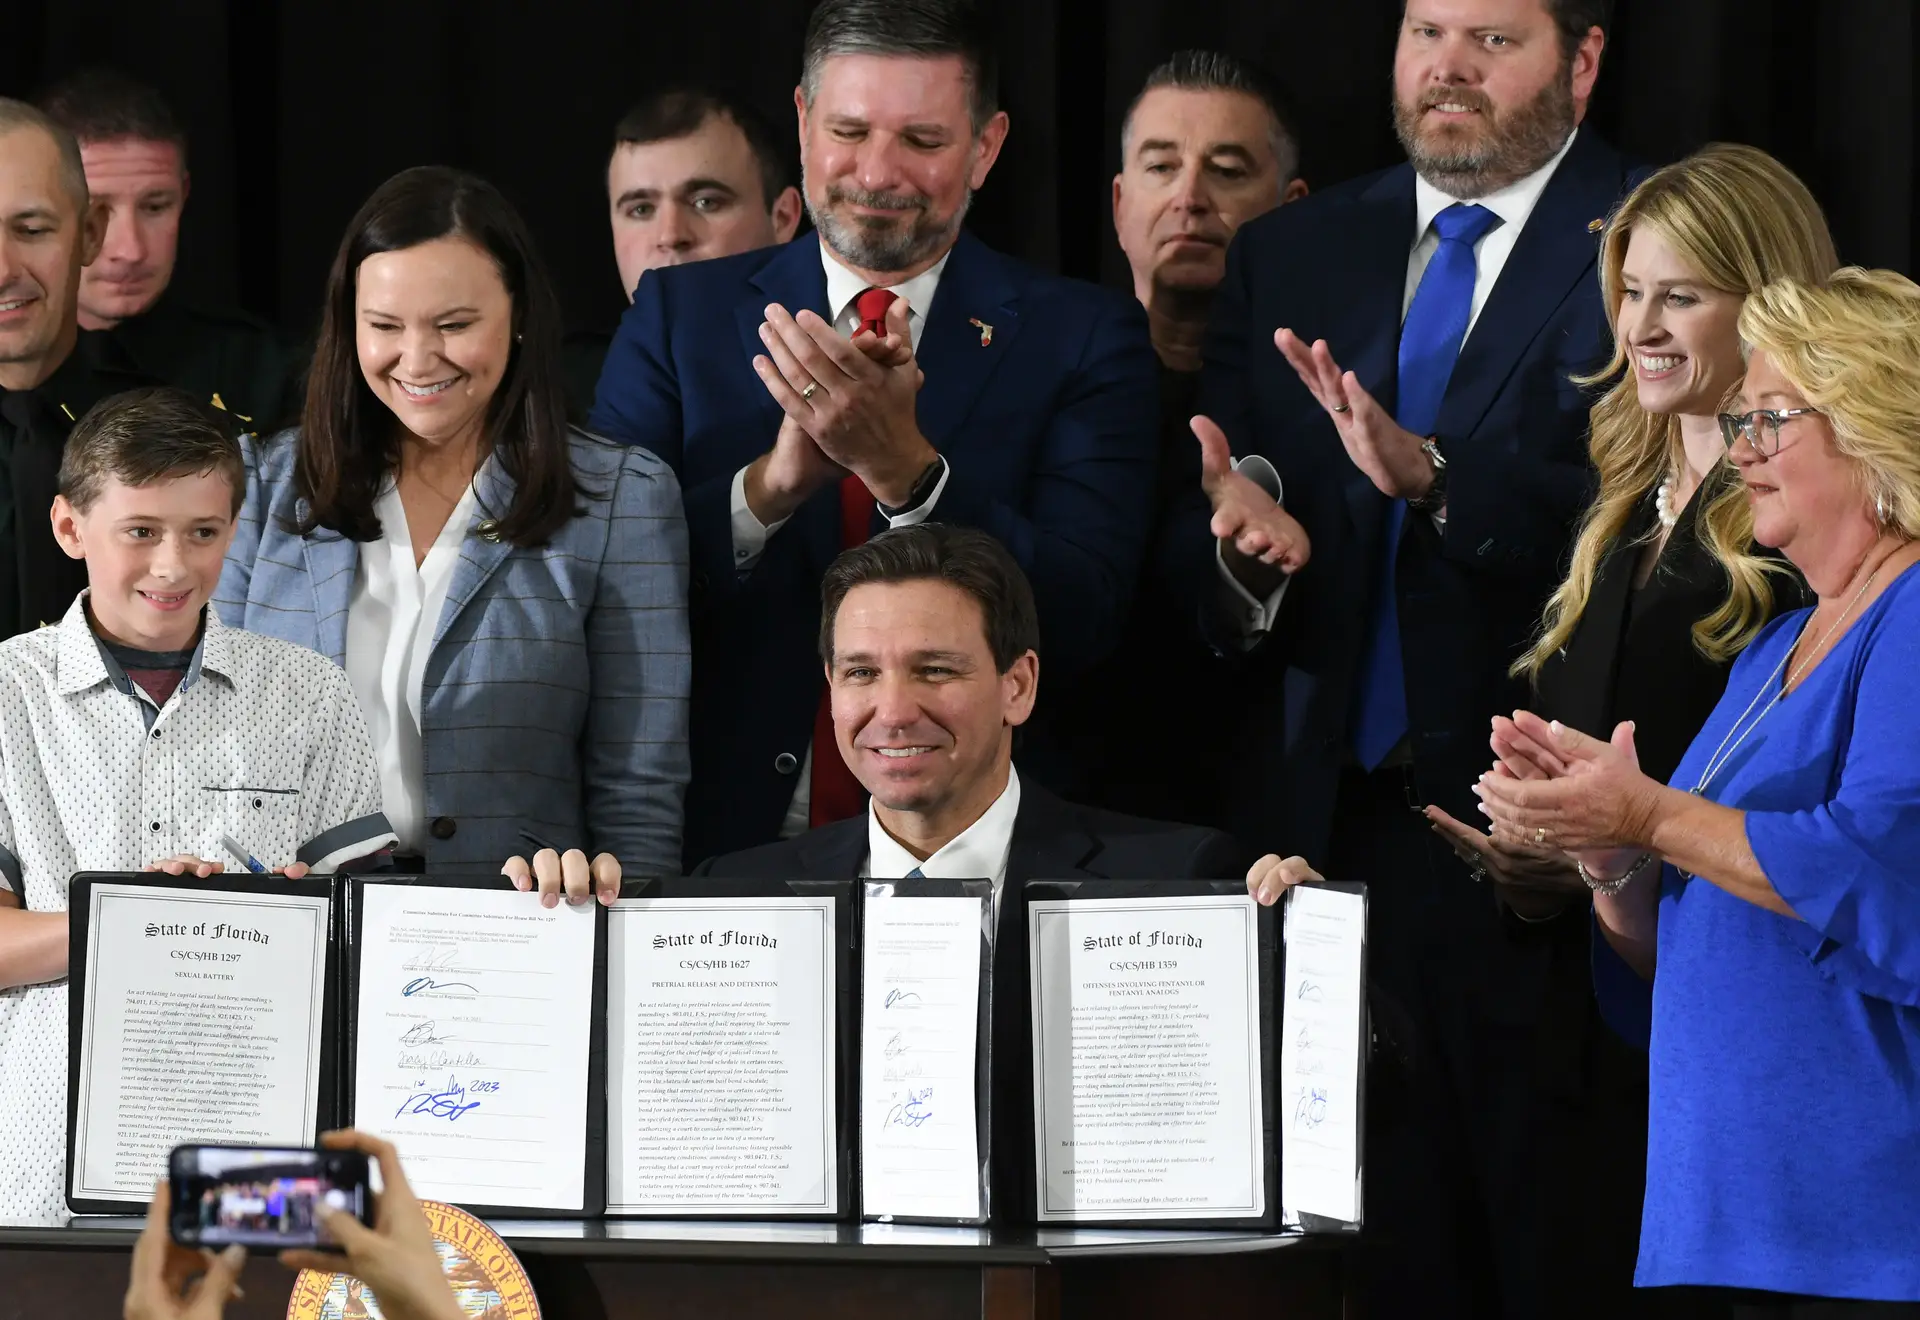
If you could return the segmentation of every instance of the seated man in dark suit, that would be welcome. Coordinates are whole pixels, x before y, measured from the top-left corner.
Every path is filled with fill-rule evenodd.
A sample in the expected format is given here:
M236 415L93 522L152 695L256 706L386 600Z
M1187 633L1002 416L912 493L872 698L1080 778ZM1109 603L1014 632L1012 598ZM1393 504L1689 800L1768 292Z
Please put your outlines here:
M835 559L823 581L819 645L831 694L833 747L820 752L841 757L872 796L866 813L798 836L707 861L699 873L723 877L902 878L914 872L933 878L988 878L1017 885L1029 879L1239 878L1245 868L1236 843L1218 831L1162 823L1069 804L1019 777L1012 763L1013 733L1034 711L1039 679L1039 629L1033 593L1017 562L994 537L974 529L931 523L884 532Z
M85 270L79 294L79 324L88 331L107 331L133 367L145 375L180 388L238 417L245 429L266 435L299 419L303 373L274 327L235 308L211 308L188 303L172 290L182 219L190 188L186 133L164 98L155 88L110 70L92 69L68 78L43 97L43 109L79 141L92 202L105 213L105 235L99 255Z
M1118 293L1034 271L992 251L960 229L972 192L984 183L1008 131L981 19L963 0L824 0L811 16L798 106L805 199L818 232L776 249L647 272L608 355L591 421L597 433L652 449L675 469L684 489L693 559L693 764L684 840L690 861L859 814L861 788L832 754L808 755L831 732L814 647L813 601L829 561L876 529L935 519L983 527L1004 541L1033 583L1054 672L1080 671L1115 643L1150 531L1156 443L1156 369L1141 310Z

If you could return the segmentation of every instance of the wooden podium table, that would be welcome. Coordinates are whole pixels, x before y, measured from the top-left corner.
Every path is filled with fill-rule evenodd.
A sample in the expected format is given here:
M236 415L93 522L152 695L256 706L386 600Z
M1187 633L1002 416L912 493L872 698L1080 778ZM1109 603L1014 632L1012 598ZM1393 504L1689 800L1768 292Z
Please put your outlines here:
M1185 1315L1217 1320L1344 1320L1353 1264L1352 1239L1245 1233L1144 1230L973 1229L878 1225L599 1220L493 1222L524 1263L548 1320L854 1320L909 1317L913 1320L1158 1320ZM119 1316L138 1220L90 1218L55 1225L0 1221L0 1320L94 1319ZM249 1259L243 1279L246 1297L227 1307L228 1320L281 1320L294 1276L269 1257Z

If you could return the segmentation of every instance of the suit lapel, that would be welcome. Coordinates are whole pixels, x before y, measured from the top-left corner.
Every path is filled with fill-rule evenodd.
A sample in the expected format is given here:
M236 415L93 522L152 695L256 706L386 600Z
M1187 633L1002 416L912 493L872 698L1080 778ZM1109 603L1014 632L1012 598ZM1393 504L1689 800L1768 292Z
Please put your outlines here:
M767 304L778 303L792 314L808 308L824 319L831 319L818 236L810 233L787 244L748 279L761 296L744 301L736 310L736 322L747 361L766 352L759 333ZM757 397L772 417L780 415L779 407L755 378L753 386Z
M810 878L846 879L859 877L867 860L867 816L864 811L854 817L801 835L794 841L804 875Z
M330 529L318 529L310 535L299 538L313 595L318 649L337 665L344 665L347 617L360 547L357 543Z
M1632 597L1632 585L1643 548L1641 539L1649 529L1654 517L1651 506L1644 502L1635 509L1598 566L1589 597L1578 627L1578 634L1564 650L1563 670L1555 690L1563 697L1553 714L1573 727L1604 739L1611 731L1599 727L1613 700L1614 680Z
M475 476L476 507L464 536L449 587L448 595L433 637L432 649L437 649L452 623L512 552L514 547L506 541L480 533L477 529L489 518L503 515L510 506L515 492L514 484L501 469L497 456L489 456Z
M1088 868L1103 848L1099 840L1089 833L1067 803L1024 779L1021 786L1021 801L1014 828L1007 865L1007 884L1017 886L1034 879L1100 878Z
M1600 236L1589 225L1611 211L1623 180L1609 148L1588 128L1582 130L1541 194L1460 353L1436 425L1437 434L1455 439L1471 434L1512 372L1574 285L1593 278Z
M931 308L926 309L924 327L917 355L926 375L917 403L917 417L923 433L936 448L944 450L961 428L995 368L1011 353L1021 328L1015 271L1008 260L963 231L941 275Z

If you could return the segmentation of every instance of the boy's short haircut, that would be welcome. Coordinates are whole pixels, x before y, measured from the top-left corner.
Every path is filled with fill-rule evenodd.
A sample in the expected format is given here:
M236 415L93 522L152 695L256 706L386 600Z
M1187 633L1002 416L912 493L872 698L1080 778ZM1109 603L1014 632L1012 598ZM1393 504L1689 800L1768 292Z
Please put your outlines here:
M232 492L232 514L237 516L243 502L246 467L233 424L226 415L181 390L167 386L130 390L101 400L80 417L67 440L58 476L58 491L78 512L85 513L113 479L135 488L171 478L219 472L227 478Z

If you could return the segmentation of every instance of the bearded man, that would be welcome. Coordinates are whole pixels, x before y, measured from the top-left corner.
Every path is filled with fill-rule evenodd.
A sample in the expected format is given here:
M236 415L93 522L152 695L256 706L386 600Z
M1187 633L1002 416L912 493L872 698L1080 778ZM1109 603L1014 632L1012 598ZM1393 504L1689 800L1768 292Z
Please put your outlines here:
M1245 223L1231 246L1204 357L1196 431L1204 475L1164 547L1169 579L1203 602L1215 647L1243 659L1253 694L1240 720L1236 826L1247 841L1302 856L1328 877L1371 882L1369 950L1383 1063L1368 1097L1366 1220L1384 1245L1365 1271L1374 1315L1564 1316L1582 1313L1579 1279L1553 1277L1539 1142L1564 1116L1561 1059L1541 1009L1555 935L1504 912L1421 816L1426 804L1471 814L1475 781L1488 766L1490 717L1525 703L1508 667L1532 635L1591 489L1586 396L1573 380L1607 360L1609 336L1594 265L1604 219L1631 179L1627 165L1582 122L1597 75L1610 5L1606 0L1409 0L1392 74L1395 123L1409 163L1324 191Z
M683 486L693 569L693 776L685 815L688 864L861 814L866 796L837 750L816 646L821 579L835 556L877 530L936 519L981 527L1005 543L1033 585L1048 671L1072 678L1116 640L1151 533L1156 456L1157 368L1141 308L1119 293L1037 272L991 250L961 229L973 193L985 183L1009 131L982 14L964 0L825 0L811 13L796 100L805 202L816 231L781 247L645 272L606 359L591 420L597 433L650 449L671 465ZM941 657L926 656L928 675L939 677Z

